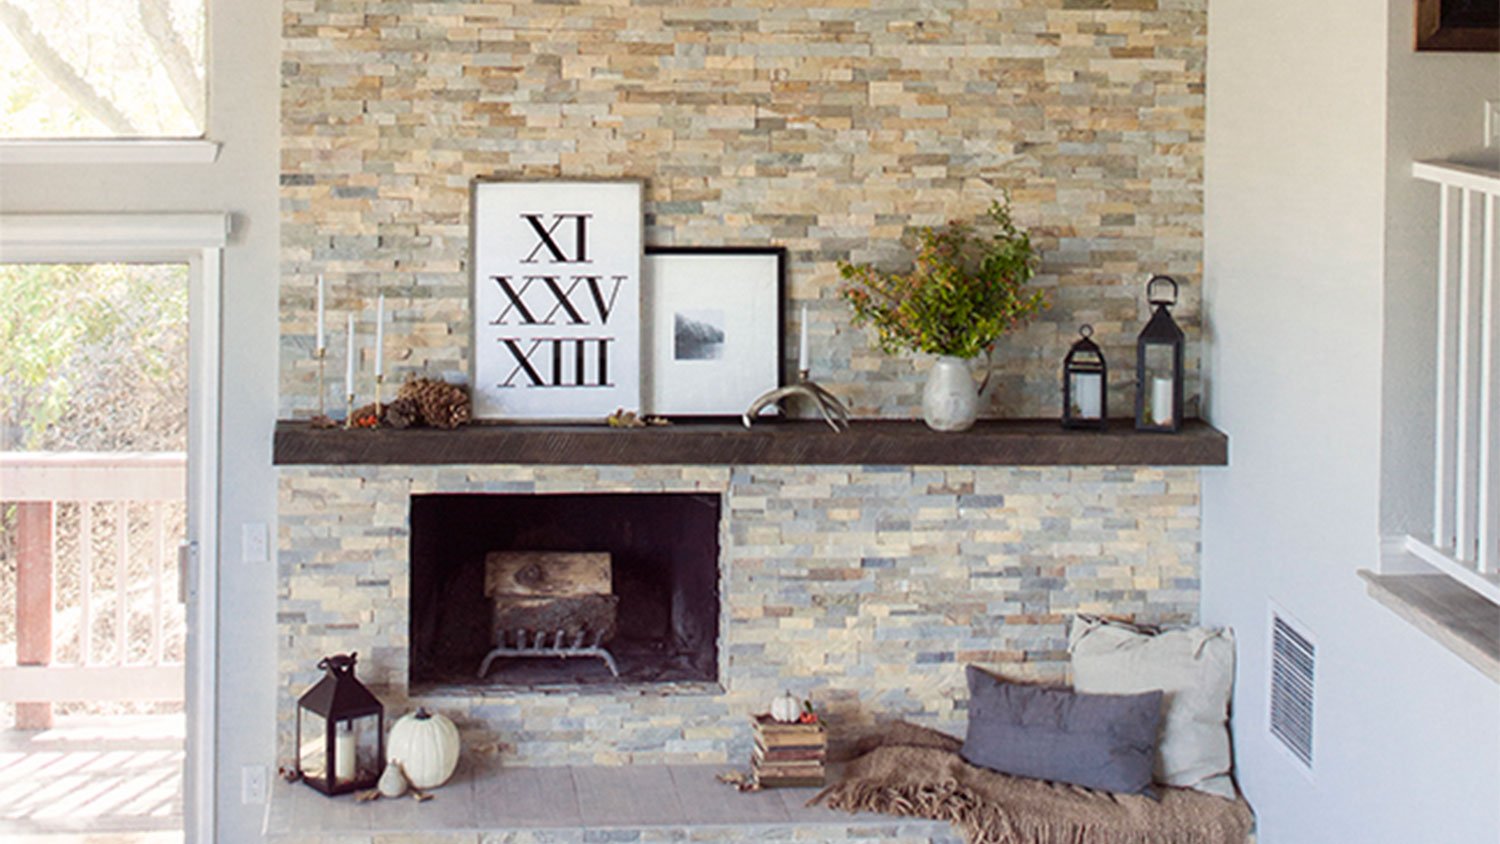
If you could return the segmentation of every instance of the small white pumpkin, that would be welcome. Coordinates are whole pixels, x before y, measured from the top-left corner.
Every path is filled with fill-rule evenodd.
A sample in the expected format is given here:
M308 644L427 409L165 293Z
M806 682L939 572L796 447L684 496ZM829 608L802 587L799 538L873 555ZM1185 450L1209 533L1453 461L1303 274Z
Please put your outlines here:
M803 709L802 701L787 690L781 695L777 696L771 701L770 710L771 717L776 721L782 723L792 723L798 721Z
M400 718L391 729L388 745L388 761L399 764L411 786L420 789L436 788L448 780L455 770L459 755L460 743L457 729L451 720L439 714L430 713L424 708L419 708L417 712Z
M378 780L377 787L382 796L388 798L398 798L406 793L408 786L407 780L402 771L402 765L398 762L392 761L387 764L384 771Z

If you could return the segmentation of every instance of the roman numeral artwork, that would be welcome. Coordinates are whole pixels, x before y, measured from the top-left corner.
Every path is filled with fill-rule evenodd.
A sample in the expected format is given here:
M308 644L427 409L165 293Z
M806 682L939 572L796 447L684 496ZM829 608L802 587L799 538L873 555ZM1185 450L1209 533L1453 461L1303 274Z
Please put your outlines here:
M617 408L640 408L640 313L643 224L640 182L480 182L474 188L473 398L475 418L522 420L602 419Z

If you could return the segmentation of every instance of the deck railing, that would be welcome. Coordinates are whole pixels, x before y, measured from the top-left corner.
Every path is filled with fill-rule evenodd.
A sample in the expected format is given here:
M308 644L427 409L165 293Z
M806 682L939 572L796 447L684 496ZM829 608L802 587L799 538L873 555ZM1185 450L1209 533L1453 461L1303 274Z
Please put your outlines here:
M1497 253L1500 249L1500 177L1491 171L1446 163L1416 163L1412 175L1438 185L1437 323L1433 527L1431 537L1405 537L1406 550L1495 602L1500 604L1500 382L1500 292L1497 288Z
M15 665L0 665L0 701L16 702L17 727L36 729L50 725L53 702L172 701L183 699L184 615L178 592L177 549L184 533L186 461L181 453L11 453L0 453L0 508L14 508L16 570L15 593Z

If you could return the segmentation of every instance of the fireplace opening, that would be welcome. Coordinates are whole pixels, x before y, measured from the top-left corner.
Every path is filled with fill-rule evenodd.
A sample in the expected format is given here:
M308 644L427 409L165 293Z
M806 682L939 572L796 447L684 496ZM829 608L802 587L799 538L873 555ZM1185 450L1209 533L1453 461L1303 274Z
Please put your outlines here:
M414 687L532 687L717 681L718 675L720 497L713 494L611 493L607 494L430 494L411 497L410 683Z

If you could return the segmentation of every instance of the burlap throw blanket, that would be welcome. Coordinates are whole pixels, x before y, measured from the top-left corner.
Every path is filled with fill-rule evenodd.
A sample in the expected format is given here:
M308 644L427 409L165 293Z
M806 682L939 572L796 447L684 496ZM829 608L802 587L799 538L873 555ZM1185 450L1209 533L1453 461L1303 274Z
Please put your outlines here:
M1184 789L1163 788L1160 801L1137 795L1117 795L1001 774L968 764L957 754L962 743L951 736L900 721L884 732L878 746L849 763L838 782L823 789L813 800L831 808L951 821L971 844L1245 844L1254 820L1245 802Z

